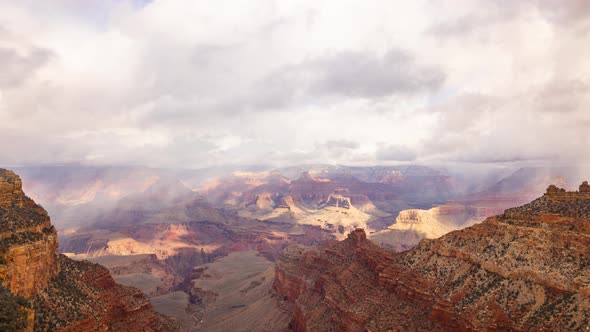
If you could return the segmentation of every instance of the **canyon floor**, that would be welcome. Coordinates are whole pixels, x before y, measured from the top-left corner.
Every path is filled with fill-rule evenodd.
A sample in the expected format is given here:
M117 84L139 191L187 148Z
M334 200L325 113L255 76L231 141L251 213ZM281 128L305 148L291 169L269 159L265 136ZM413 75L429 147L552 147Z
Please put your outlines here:
M172 317L180 324L183 331L286 331L290 320L290 311L281 308L280 302L272 288L275 272L273 263L255 251L234 252L213 262L195 267L189 291L176 291L150 298L154 309L162 314Z
M286 329L290 321L290 313L278 306L278 300L272 288L275 272L273 263L254 251L235 252L208 264L199 267L200 272L198 277L192 280L192 291L196 294L201 294L203 310L201 323L197 330L208 331L281 331Z

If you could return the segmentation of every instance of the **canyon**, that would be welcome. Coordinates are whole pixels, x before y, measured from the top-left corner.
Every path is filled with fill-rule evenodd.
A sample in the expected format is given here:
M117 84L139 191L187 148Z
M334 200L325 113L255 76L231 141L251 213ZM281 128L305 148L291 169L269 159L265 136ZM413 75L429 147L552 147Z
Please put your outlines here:
M9 296L16 298L15 317L2 317L2 324L11 319L27 321L21 327L29 331L50 331L57 330L68 331L93 330L164 331L171 331L177 329L175 323L154 311L147 297L138 290L116 284L107 269L96 264L74 261L58 253L57 234L46 211L23 193L21 179L11 171L0 169L0 223L2 231L0 235L0 285L9 292Z
M195 172L142 168L51 167L47 168L22 169L25 178L24 185L58 216L54 223L59 231L46 246L56 245L59 235L59 250L71 259L90 266L104 266L113 278L113 282L136 288L147 295L150 306L160 313L171 317L181 331L216 330L278 330L296 326L291 316L298 308L284 295L276 295L278 284L290 278L280 268L296 248L321 248L350 238L360 228L364 229L363 239L376 249L370 253L387 261L390 253L406 251L420 245L424 239L436 239L450 232L473 225L510 207L528 202L540 193L542 184L548 181L564 185L570 182L546 172L527 168L472 187L474 192L466 192L466 181L441 171L425 167L380 167L370 168L330 167L295 168L267 171L235 172L208 177ZM261 267L237 278L233 273L255 267ZM252 315L261 318L250 324L246 323ZM271 271L277 262L277 274ZM253 263L244 265L239 260Z
M425 330L449 331L510 330L584 330L590 326L590 250L590 188L585 181L575 193L551 185L542 197L520 207L508 209L502 214L487 219L482 223L460 230L454 231L434 240L423 239L414 249L398 253L381 248L368 240L364 229L352 231L344 241L329 241L315 247L293 246L284 251L276 266L275 290L293 304L291 326L294 331L390 331Z

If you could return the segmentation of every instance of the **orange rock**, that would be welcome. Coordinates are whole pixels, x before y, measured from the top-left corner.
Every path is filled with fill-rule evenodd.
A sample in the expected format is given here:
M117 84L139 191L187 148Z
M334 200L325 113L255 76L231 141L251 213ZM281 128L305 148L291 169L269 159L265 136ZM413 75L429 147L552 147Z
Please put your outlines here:
M590 298L587 293L590 287L590 197L583 192L567 192L557 189L521 207L508 209L505 213L463 230L455 231L435 240L424 240L414 249L399 254L387 251L364 239L362 230L355 230L342 242L327 242L314 248L298 247L287 249L277 263L275 290L294 303L292 327L297 331L333 330L344 331L396 331L419 330L445 331L566 330L580 330L590 326Z
M24 195L22 191L22 181L14 172L2 169L0 169L0 206L10 206L15 205L21 207L23 206L23 201Z
M51 224L47 212L23 193L21 180L17 175L10 171L0 169L0 280L12 293L32 300L34 310L23 308L27 315L28 331L38 330L59 329L63 331L172 331L177 326L155 312L146 296L138 290L116 284L106 268L85 262L76 262L58 254L57 233Z
M0 169L0 227L0 256L5 263L0 265L0 279L3 285L9 289L12 293L27 298L31 298L46 287L52 278L56 276L59 271L57 233L51 225L48 215L42 208L26 197L22 190L22 184L20 179L17 175L10 171Z

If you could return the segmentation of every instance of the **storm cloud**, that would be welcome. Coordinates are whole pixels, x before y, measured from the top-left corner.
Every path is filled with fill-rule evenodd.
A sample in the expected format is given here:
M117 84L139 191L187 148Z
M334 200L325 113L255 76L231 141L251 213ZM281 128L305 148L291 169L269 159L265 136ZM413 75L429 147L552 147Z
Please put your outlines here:
M57 1L48 5L30 1L0 2L0 164L32 164L78 162L93 164L133 164L184 168L265 163L279 165L300 163L367 164L460 162L471 163L524 162L587 162L587 127L590 122L590 13L587 1L536 0L515 2L453 0L449 2L427 0L411 2L372 1L294 1L258 0L245 2L165 0L153 1L88 1L81 5L75 1Z

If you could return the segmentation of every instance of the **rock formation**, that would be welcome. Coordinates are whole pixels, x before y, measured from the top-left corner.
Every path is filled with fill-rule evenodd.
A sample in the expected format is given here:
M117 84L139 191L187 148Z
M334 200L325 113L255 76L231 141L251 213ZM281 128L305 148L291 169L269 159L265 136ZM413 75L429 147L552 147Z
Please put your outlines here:
M506 210L504 214L488 218L482 223L459 231L455 231L435 240L424 240L414 249L401 253L395 253L380 248L367 239L363 230L355 230L344 242L329 241L317 247L294 246L287 249L277 264L274 289L294 304L291 325L295 331L397 331L420 330L452 331L509 330L583 330L590 326L590 228L590 197L584 190L569 192L551 188L547 194L523 206Z
M19 207L23 207L24 195L22 189L22 181L14 172L2 169L0 169L0 206L10 206L15 205Z
M37 205L29 198L24 195L20 178L12 172L0 169L0 230L0 282L14 294L29 298L46 288L52 278L56 276L59 271L57 233L50 223L49 217L43 208Z
M440 206L428 210L412 209L401 211L396 218L395 223L384 230L370 234L369 238L376 243L384 247L397 251L401 251L410 249L417 245L423 239L434 239L446 234L459 227L440 212L447 212L441 210Z
M154 311L148 298L138 289L123 286L115 283L108 270L100 265L82 261L74 261L62 255L60 259L61 271L52 281L47 288L38 294L33 300L33 307L35 311L35 330L48 331L59 329L66 331L127 331L131 332L154 331L168 331L175 330L175 324Z
M18 301L22 311L27 313L28 326L27 330L47 331L61 329L65 331L98 330L158 331L175 329L175 325L153 311L151 305L143 293L137 290L116 284L106 269L95 264L84 262L76 262L58 254L57 234L46 211L23 193L21 179L14 173L0 168L0 285L7 288L13 296L25 298Z
M351 202L350 198L332 194L328 198L322 205L322 207L326 206L339 207L346 209L350 209L351 205L352 205Z

